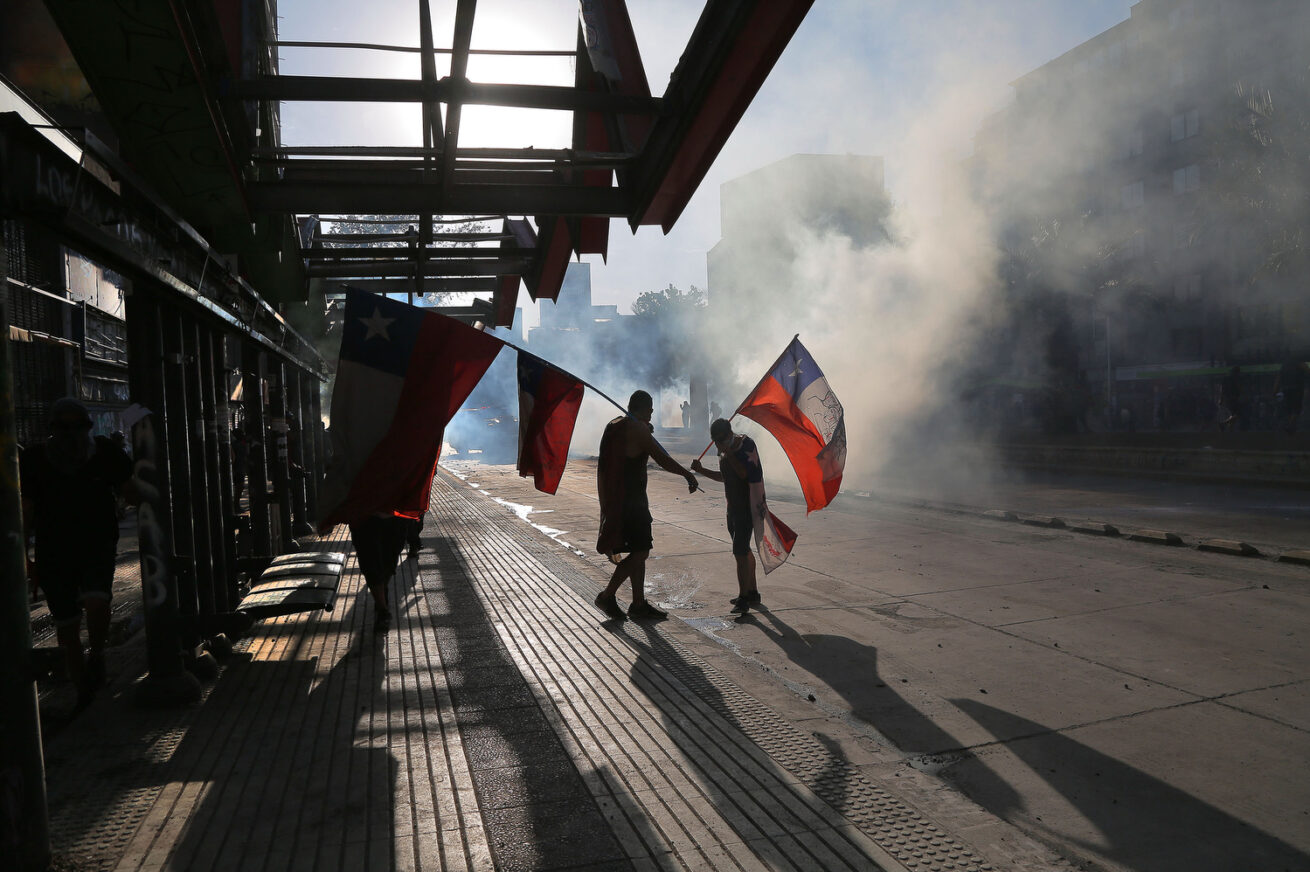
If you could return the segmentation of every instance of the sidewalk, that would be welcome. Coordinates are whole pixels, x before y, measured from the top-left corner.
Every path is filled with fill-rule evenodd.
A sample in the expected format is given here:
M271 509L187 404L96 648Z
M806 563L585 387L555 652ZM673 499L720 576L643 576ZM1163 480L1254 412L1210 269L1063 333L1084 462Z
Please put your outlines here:
M394 583L397 625L381 639L371 632L372 610L352 558L335 612L282 618L256 625L195 708L170 712L139 711L129 706L132 678L124 675L46 748L53 840L64 869L886 869L1066 868L1058 859L985 814L959 818L993 847L1007 841L1006 857L985 856L890 786L869 778L868 755L837 718L809 713L805 722L745 692L722 668L721 647L680 620L649 624L604 622L591 603L605 569L546 539L501 506L443 472L437 479L421 557L402 565ZM319 548L350 550L342 527Z

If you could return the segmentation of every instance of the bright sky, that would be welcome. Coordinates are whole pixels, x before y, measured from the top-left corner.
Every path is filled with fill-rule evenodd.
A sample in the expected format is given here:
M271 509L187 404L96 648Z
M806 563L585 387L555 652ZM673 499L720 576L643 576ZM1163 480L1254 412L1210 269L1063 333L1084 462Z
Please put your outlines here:
M985 83L994 96L963 109L981 120L1009 99L1008 82L1128 17L1133 0L817 0L673 230L666 236L656 227L643 228L634 236L621 219L612 223L608 265L593 256L592 279L595 301L628 307L639 293L669 285L706 287L706 252L718 241L719 184L794 153L855 153L881 155L886 159L887 183L894 200L912 197L897 171L910 157L901 151L907 128L945 104L956 85ZM418 45L418 3L413 0L280 0L281 39ZM283 106L283 131L286 144L421 144L418 107L316 103ZM569 0L479 0L473 43L474 48L569 49L576 45L577 3ZM653 94L661 94L704 4L695 0L630 0L628 5ZM461 145L562 147L568 145L569 123L566 113L469 107L462 114ZM418 78L419 55L338 50L282 48L282 73ZM570 84L570 60L558 58L503 59L476 56L469 62L471 80ZM432 0L436 46L450 46L454 3ZM969 141L942 141L941 160L954 160L969 153Z

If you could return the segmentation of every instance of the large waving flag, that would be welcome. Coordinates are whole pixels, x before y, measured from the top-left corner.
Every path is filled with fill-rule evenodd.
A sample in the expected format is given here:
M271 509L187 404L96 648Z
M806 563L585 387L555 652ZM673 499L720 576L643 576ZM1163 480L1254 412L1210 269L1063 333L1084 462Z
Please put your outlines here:
M798 338L794 338L775 364L738 409L738 413L759 423L778 440L797 474L807 503L807 511L814 511L827 506L839 491L846 457L846 440L843 409L817 364Z
M444 429L503 346L503 341L451 318L370 293L349 290L346 297L341 348L331 406L332 457L320 493L320 533L337 524L384 512L417 517L428 507L430 485L440 451Z
M585 391L581 381L550 366L539 358L521 350L518 354L519 416L519 446L518 469L521 476L533 475L536 489L555 495L564 469L576 419Z

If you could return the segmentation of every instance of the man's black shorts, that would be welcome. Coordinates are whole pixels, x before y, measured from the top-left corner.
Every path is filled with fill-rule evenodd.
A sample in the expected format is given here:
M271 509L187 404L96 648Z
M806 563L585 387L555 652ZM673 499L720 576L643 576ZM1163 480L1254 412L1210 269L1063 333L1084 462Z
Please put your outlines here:
M753 520L749 507L742 509L729 511L727 517L727 527L732 543L732 553L736 556L743 556L751 553L752 549L753 527Z
M41 588L45 593L51 617L57 626L80 621L82 610L82 600L86 598L100 598L107 602L111 599L116 556L114 547L90 547L84 544L63 547L37 547L37 568Z
M623 545L618 551L622 553L649 551L653 547L652 518L647 501L643 499L625 502L622 514Z

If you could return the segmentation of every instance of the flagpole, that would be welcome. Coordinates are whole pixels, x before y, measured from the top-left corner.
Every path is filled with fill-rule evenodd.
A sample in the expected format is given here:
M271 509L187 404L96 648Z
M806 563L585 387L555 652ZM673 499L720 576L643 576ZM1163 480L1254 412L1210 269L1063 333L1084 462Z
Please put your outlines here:
M797 341L799 337L799 333L797 333L775 360L774 364L771 365L753 388L748 392L746 397L741 402L733 413L727 420L730 421L736 417L749 399L781 361L783 357L792 344ZM702 459L714 443L711 441L702 452L697 459L698 461Z

